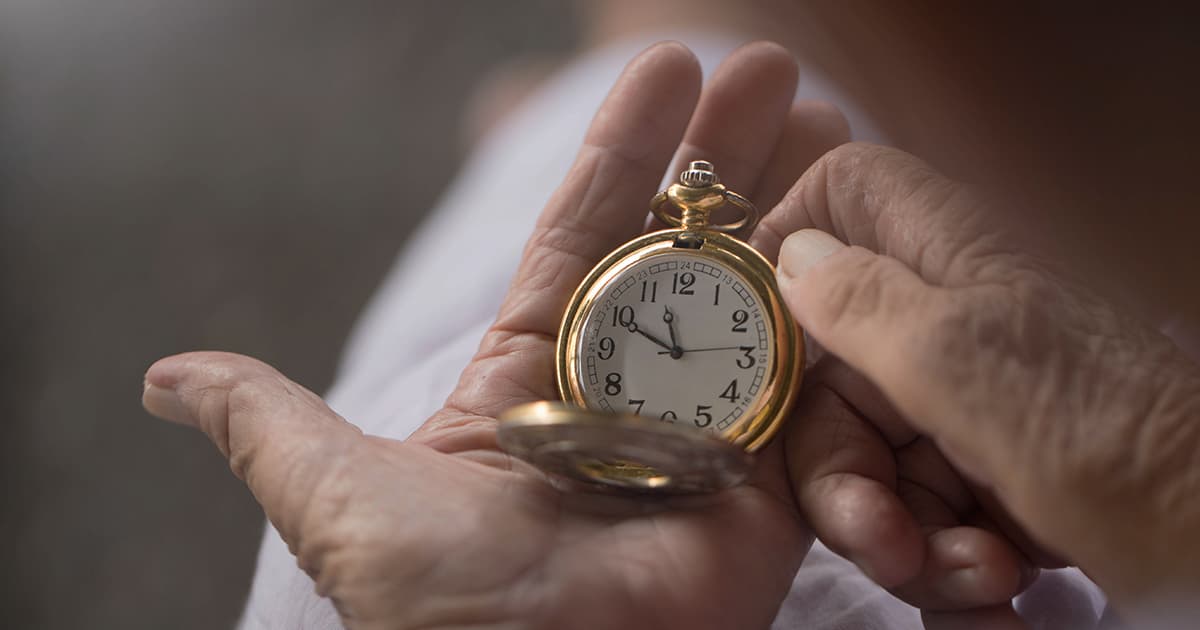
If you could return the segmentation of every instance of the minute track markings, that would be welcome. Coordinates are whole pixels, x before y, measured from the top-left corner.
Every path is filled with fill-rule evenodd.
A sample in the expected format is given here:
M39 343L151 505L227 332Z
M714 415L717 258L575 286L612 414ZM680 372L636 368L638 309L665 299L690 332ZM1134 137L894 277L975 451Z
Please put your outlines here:
M727 266L731 262L706 260L703 254L674 251L632 265L615 274L583 325L588 334L577 348L589 357L579 364L587 405L618 410L661 421L674 420L698 431L721 432L758 409L762 390L759 369L773 365L771 322L764 320L761 304L766 302L751 288L757 286ZM697 361L683 361L689 352L698 352ZM655 357L672 356L670 367ZM630 336L644 337L647 341L633 341ZM701 346L690 350L684 343Z

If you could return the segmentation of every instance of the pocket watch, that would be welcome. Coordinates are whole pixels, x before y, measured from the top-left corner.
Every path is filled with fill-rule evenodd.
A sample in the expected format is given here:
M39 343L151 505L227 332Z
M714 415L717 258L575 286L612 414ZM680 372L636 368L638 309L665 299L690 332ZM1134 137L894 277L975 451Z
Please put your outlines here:
M588 273L571 298L560 327L556 347L557 383L562 402L539 402L514 407L500 416L497 437L500 448L552 474L599 485L646 492L711 492L735 485L747 478L753 454L776 434L790 410L804 365L803 336L781 299L772 264L735 234L752 230L759 216L752 202L723 186L709 161L693 161L677 182L653 197L650 211L670 228L636 237L609 254ZM740 210L741 218L731 224L710 224L712 213L726 204Z

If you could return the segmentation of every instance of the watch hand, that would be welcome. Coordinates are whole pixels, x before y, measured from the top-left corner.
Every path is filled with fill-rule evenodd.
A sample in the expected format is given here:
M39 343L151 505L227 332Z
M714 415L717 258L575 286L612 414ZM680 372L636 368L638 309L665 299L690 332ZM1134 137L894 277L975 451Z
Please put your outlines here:
M664 305L664 311L663 320L667 323L672 346L672 350L679 349L681 353L682 351L677 342L674 324L674 315L668 307Z
M663 320L667 323L672 345L669 352L659 354L669 354L675 360L680 359L684 353L684 351L677 342L674 323L675 317L673 313L668 307L664 305L664 313Z
M656 337L644 331L634 323L627 326L628 329L632 332L637 333L645 337L654 343L662 347L667 349L667 352L662 352L659 354L670 354L673 350L672 346L660 340Z
M714 351L723 350L738 349L742 349L744 347L736 346L729 346L727 347L717 347L694 349L683 349L683 352L687 353L700 352ZM670 352L661 352L661 351L657 354L670 354Z

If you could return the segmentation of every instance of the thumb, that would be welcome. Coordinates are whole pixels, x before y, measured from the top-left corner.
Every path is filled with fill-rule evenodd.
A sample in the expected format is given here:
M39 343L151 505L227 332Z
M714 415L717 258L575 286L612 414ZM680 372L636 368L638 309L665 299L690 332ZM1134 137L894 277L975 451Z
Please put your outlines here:
M943 298L941 289L929 285L901 262L856 246L847 246L830 234L814 229L804 229L787 236L781 247L777 275L781 291L790 310L807 332L823 346L882 386L888 377L904 367L912 356L904 351L908 340L922 333L930 316Z
M948 348L967 348L960 340L963 299L951 290L929 284L901 261L857 246L848 246L831 235L816 229L803 229L788 236L781 245L777 275L783 297L794 317L813 339L871 381L916 429L933 437L951 455L973 452L969 445L977 442L957 419L963 416L953 384L974 375L976 369L966 352L941 352ZM961 471L982 484L991 478L975 457L952 457Z
M295 550L299 543L302 519L320 518L319 511L335 509L339 502L333 494L346 490L347 470L356 461L355 452L364 441L359 430L332 411L319 397L293 382L268 365L249 357L219 352L194 352L160 359L145 374L143 405L152 415L202 430L227 459L233 472L246 483L272 523Z

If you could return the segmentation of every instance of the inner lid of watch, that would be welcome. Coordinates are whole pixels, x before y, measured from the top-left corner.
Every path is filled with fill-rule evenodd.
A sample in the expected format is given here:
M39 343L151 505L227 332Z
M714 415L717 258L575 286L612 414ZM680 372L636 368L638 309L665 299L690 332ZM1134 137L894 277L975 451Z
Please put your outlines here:
M667 493L712 492L737 485L746 479L753 459L745 450L706 431L677 426L655 419L640 416L596 411L555 402L536 402L512 408L499 417L497 438L501 449L548 472L588 483L642 492Z

